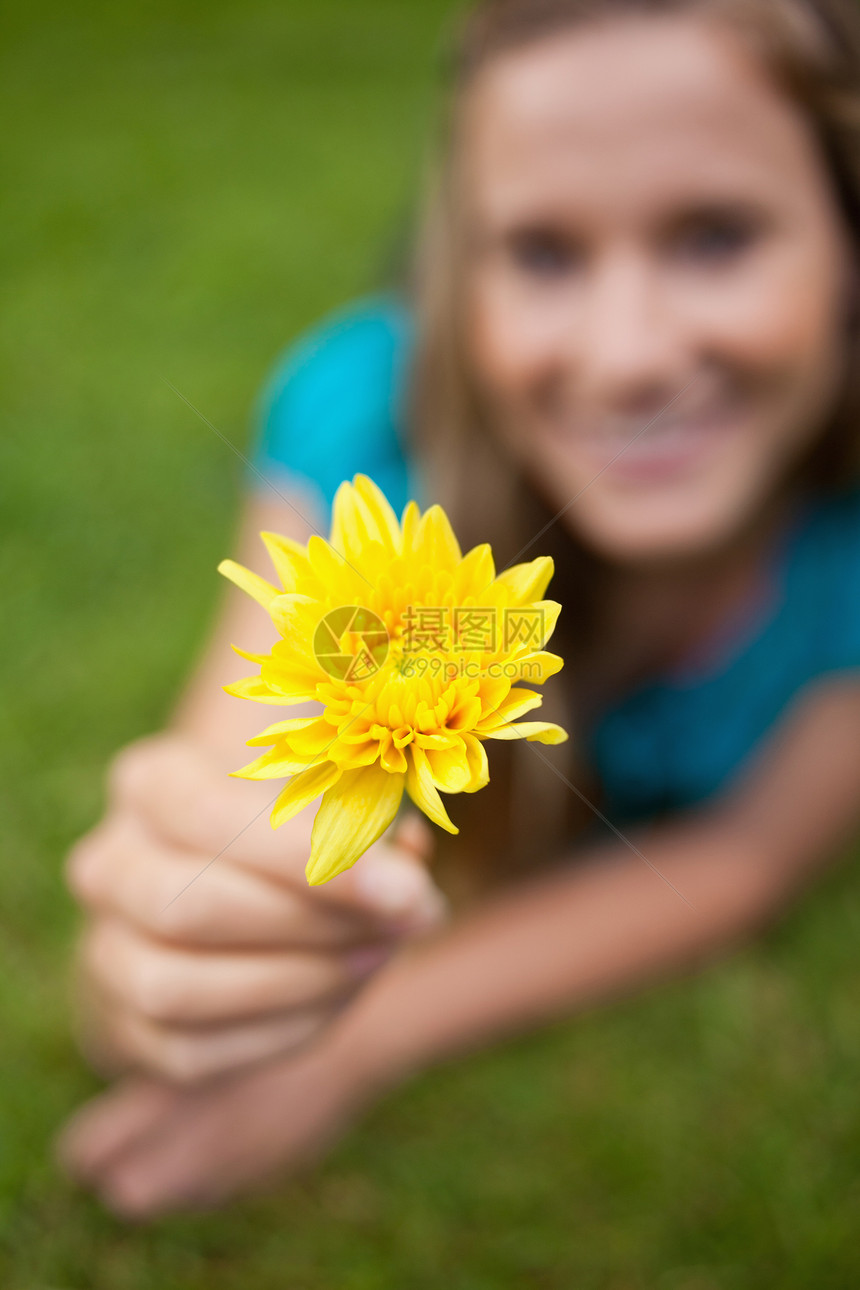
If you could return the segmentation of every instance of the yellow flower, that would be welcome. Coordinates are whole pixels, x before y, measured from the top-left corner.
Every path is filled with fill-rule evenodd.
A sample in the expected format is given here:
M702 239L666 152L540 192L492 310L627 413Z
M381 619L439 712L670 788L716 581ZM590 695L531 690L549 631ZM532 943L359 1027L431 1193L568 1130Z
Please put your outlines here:
M254 779L290 777L274 805L270 823L277 827L322 794L313 829L307 880L314 886L352 866L394 819L404 791L433 822L457 834L438 793L474 792L489 782L485 740L520 738L555 744L568 738L563 728L549 722L513 722L542 703L541 695L515 683L522 680L540 683L563 667L563 659L543 649L554 628L561 605L541 599L554 569L546 556L496 573L489 544L477 546L463 556L444 510L435 504L422 515L414 500L405 507L400 523L380 489L361 474L342 484L335 497L330 541L312 535L306 546L277 533L261 533L281 585L275 585L228 559L218 569L268 610L280 637L267 656L235 651L260 666L260 673L224 687L227 692L247 699L288 706L313 700L322 706L318 715L278 721L247 744L272 747L233 775Z

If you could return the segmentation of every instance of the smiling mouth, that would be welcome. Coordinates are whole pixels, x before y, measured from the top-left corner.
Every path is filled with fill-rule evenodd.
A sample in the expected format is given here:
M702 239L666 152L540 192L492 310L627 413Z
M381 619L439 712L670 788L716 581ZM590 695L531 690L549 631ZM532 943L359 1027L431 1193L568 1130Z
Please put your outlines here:
M739 424L737 409L724 402L718 407L713 406L690 415L679 415L670 411L648 423L647 419L636 424L629 420L622 426L618 422L587 430L567 430L564 437L571 452L595 471L633 482L666 479L695 472L705 465L715 450L724 444L730 431Z

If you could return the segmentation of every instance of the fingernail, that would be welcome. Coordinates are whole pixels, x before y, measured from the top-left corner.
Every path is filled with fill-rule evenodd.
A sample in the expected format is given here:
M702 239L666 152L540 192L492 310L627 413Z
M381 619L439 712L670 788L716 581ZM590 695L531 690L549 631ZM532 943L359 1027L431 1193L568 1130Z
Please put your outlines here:
M368 975L380 966L391 956L392 946L368 946L349 952L346 956L347 969L355 976L362 977Z
M448 901L440 891L431 889L420 907L392 921L392 931L402 935L408 935L427 931L438 926L447 919L450 911Z
M356 876L356 884L361 892L375 909L386 914L401 914L419 902L427 887L427 880L422 870L414 865L395 862L388 863L377 860L364 866Z

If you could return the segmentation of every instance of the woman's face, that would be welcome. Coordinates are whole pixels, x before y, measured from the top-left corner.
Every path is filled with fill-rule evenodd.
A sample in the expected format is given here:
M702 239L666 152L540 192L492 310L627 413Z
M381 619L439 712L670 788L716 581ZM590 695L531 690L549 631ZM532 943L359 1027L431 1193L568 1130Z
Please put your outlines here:
M557 510L572 502L562 521L611 560L671 560L716 549L743 529L823 428L843 372L845 320L854 275L848 238L807 118L767 79L737 38L713 25L678 17L617 22L571 32L498 58L479 73L463 104L460 160L467 230L467 322L472 365L510 448Z

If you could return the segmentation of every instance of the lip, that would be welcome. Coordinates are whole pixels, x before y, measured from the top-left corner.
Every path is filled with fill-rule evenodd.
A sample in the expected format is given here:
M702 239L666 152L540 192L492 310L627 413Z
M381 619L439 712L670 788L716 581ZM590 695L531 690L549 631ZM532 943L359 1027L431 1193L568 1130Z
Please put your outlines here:
M641 482L671 481L699 471L706 465L715 451L725 444L727 437L739 423L739 418L725 408L684 417L676 416L658 417L653 424L623 432L616 430L601 432L573 432L565 436L572 452L593 471L608 475L620 481Z

